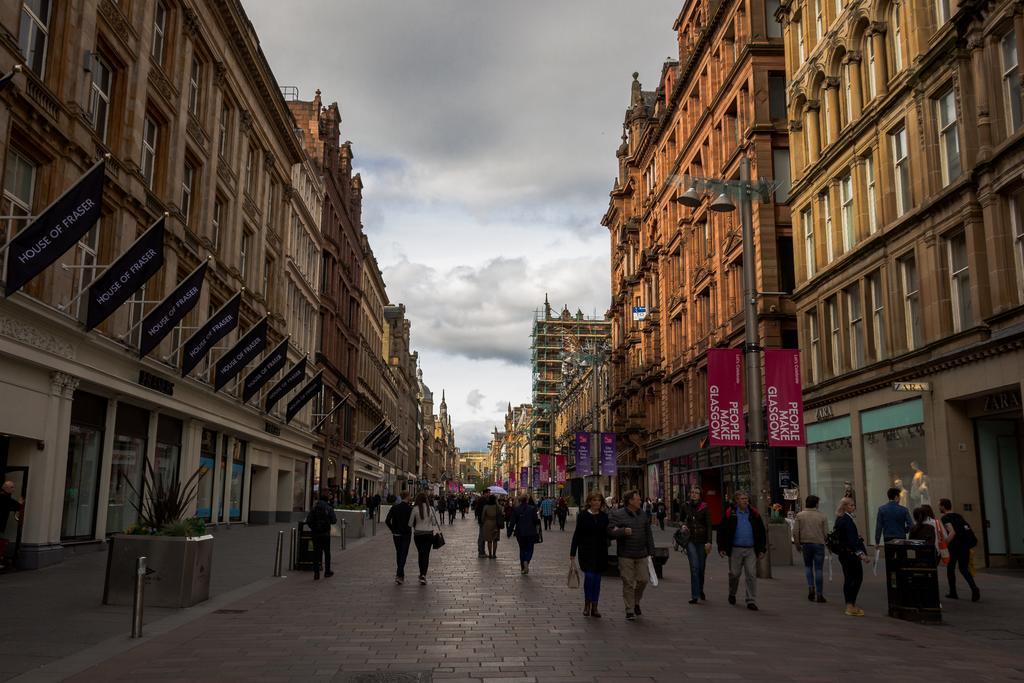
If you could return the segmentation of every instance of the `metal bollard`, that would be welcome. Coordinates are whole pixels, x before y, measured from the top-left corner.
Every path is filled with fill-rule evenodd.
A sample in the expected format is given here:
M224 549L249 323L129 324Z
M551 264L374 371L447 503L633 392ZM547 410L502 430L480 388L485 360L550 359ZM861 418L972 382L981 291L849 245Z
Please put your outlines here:
M283 549L284 535L284 531L279 531L278 534L276 546L273 576L276 577L281 577L282 573L281 572Z
M145 579L147 572L147 558L143 556L137 558L135 584L133 595L132 610L131 633L131 638L142 638L144 598L144 591Z
M297 528L293 526L290 530L290 541L289 562L288 567L289 571L294 571L295 567L296 557L297 535Z
M346 549L347 526L347 522L344 518L340 522L341 549Z

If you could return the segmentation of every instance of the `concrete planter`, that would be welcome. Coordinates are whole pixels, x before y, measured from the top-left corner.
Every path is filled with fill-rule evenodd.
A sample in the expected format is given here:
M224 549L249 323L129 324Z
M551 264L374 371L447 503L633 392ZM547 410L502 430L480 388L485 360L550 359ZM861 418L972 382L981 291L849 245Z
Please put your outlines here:
M789 524L785 523L779 524L771 523L767 525L770 561L773 566L789 566L793 565L793 548L791 532L791 528Z
M146 579L144 604L148 606L181 608L192 606L209 598L214 536L210 535L198 537L178 537L117 534L110 539L108 559L105 581L103 603L113 605L131 605L135 582L137 557L146 557L149 573Z
M336 509L335 512L338 519L338 524L332 526L331 533L332 536L340 536L340 524L343 519L346 523L346 539L353 539L361 538L369 534L369 517L366 510L344 510Z

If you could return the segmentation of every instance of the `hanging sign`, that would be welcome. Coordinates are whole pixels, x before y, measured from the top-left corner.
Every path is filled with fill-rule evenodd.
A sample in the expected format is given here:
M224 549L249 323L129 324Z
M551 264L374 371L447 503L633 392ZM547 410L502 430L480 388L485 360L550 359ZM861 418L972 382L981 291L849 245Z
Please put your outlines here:
M615 476L617 473L617 461L616 434L613 432L604 432L600 434L600 474L603 476Z
M520 472L519 484L519 488L524 490L528 488L528 475L529 468L526 466L522 466Z
M144 317L141 327L139 357L142 358L149 354L193 308L198 303L209 260L202 263L190 274L166 297Z
M283 367L287 359L289 341L287 337L275 347L261 362L257 367L244 378L243 382L242 401L246 403Z
M710 446L745 446L745 423L743 414L742 379L743 358L740 349L715 348L707 351L709 442Z
M539 469L540 467L539 482L542 486L551 483L550 460L550 454L539 454Z
M556 483L564 485L567 477L566 458L565 454L559 454L555 456L556 470Z
M232 348L219 358L215 366L214 375L214 392L218 391L259 355L265 349L267 342L268 320L265 316L245 334Z
M287 425L301 409L307 403L323 389L323 371L321 370L301 389L297 393L287 404L285 420Z
M241 291L226 303L214 314L185 342L182 352L182 376L186 376L192 371L215 344L226 336L237 326L241 299Z
M20 232L10 240L7 253L6 282L6 297L11 296L74 246L99 221L105 177L105 159L97 163Z
M593 474L592 467L590 440L590 432L577 432L575 442L576 465L575 469L577 476L589 476Z
M164 248L165 218L162 216L148 229L112 264L91 283L88 292L86 330L92 330L110 316L160 270L164 263Z
M276 403L301 382L305 375L307 362L307 358L304 357L290 369L282 379L269 390L266 396L265 401L264 411L268 413Z
M766 410L769 446L806 446L800 368L799 349L765 349L765 365ZM787 488L787 484L780 483L780 487Z

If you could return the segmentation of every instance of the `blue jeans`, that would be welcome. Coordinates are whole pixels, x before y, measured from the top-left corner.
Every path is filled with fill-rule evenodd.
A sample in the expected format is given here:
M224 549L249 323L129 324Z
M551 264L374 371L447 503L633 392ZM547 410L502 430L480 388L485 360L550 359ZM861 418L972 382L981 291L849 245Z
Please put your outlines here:
M602 576L600 572L588 572L584 571L584 586L585 600L595 604L599 602L601 583Z
M825 554L825 548L823 544L813 544L805 543L802 544L806 578L808 587L814 589L818 595L823 595L823 566Z
M687 544L686 551L690 567L691 587L691 599L699 599L704 590L704 582L707 554L705 551L704 544L698 544L691 542Z
M531 561L533 556L535 543L535 537L516 537L519 544L520 552L520 561L527 563Z

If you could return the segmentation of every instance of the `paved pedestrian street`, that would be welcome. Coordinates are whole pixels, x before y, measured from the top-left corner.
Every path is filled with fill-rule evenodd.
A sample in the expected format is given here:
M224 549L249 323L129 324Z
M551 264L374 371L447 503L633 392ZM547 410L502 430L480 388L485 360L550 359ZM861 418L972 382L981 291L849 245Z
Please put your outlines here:
M469 517L444 528L448 544L432 554L428 586L417 586L414 549L407 570L412 582L394 586L393 545L385 533L343 551L334 546L335 577L314 582L310 573L294 572L274 585L165 633L145 637L135 646L75 675L73 681L237 681L491 680L498 681L677 681L695 679L774 681L995 681L1024 680L1024 631L1016 616L1023 604L1021 579L984 573L979 578L985 600L977 605L964 600L947 606L945 626L922 626L885 617L883 583L868 570L864 591L865 619L843 616L839 568L826 588L828 605L807 603L801 567L782 567L773 580L760 582L760 613L727 605L725 564L717 559L709 565L708 604L688 605L688 566L683 556L673 551L660 586L648 588L640 621L625 622L618 578L606 578L602 590L602 620L582 617L582 593L565 588L571 519L565 532L547 531L528 576L520 575L515 540L502 539L497 560L476 558L476 525ZM669 532L657 532L658 544L669 544Z

